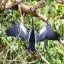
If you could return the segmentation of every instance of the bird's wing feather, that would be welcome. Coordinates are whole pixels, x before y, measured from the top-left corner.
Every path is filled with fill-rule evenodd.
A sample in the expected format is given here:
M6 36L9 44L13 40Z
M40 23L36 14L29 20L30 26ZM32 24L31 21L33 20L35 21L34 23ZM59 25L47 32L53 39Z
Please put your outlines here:
M29 34L27 34L31 31L27 29L22 22L17 22L16 24L10 27L6 30L6 35L8 36L12 36L17 37L17 36L25 40L28 40Z
M42 28L38 31L36 33L36 41L42 41L47 39L50 40L58 40L60 36L57 32L53 30L51 26L48 24Z

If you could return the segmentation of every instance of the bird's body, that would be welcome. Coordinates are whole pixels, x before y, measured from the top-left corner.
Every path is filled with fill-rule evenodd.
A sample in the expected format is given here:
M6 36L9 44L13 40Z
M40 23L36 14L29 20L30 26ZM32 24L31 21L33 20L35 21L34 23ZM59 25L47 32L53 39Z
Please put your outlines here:
M35 35L34 30L32 30L30 36L29 41L29 45L28 49L31 51L35 51Z
M60 36L58 33L53 30L49 24L48 24L44 27L37 31L38 30L32 29L32 31L26 28L22 22L17 22L14 26L10 27L6 30L6 35L8 36L12 36L17 37L17 36L21 38L22 39L27 40L28 43L29 41L29 45L28 49L31 51L35 51L35 42L38 42L46 40L46 39L51 40L58 40Z

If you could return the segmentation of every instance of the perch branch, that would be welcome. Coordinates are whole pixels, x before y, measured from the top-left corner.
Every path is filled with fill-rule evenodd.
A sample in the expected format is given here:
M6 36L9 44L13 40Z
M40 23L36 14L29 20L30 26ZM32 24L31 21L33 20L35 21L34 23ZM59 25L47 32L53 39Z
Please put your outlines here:
M29 14L33 16L37 17L45 22L47 22L47 18L46 18L42 15L37 13L37 11L36 10L41 7L44 7L45 6L45 2L41 1L40 1L33 5L29 6L22 3L21 0L11 0L13 1L9 0L8 0L5 6L5 7L2 8L9 9L14 9L18 10L20 15L24 13ZM2 7L1 5L0 10Z
M41 53L37 51L37 53L42 60L43 62L44 60L45 64L51 64L45 59L44 55L43 57Z
M57 3L64 4L64 0L56 0Z

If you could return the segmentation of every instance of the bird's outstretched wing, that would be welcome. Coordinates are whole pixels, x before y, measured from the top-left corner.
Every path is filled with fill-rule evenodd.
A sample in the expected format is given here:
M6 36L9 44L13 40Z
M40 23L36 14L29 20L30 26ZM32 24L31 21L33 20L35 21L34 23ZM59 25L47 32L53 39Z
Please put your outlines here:
M22 22L16 22L18 23L14 23L16 24L10 27L6 30L6 35L9 36L19 37L25 40L28 40L29 36L29 32L31 31L27 29Z
M48 24L46 26L42 28L38 31L36 33L36 41L42 41L47 39L50 40L58 40L60 36L57 32L53 30L51 26Z

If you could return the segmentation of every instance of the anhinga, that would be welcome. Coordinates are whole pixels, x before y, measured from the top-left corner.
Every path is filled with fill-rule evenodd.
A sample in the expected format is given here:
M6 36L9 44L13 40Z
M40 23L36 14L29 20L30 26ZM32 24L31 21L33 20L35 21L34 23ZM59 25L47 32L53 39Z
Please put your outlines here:
M16 22L18 23L14 23L16 24L10 27L6 30L6 35L8 36L12 36L16 37L17 36L21 38L22 39L27 40L28 43L29 41L29 45L28 50L33 51L35 51L35 42L38 42L43 41L48 39L49 40L59 40L60 35L52 29L50 25L48 24L43 27L39 30L35 30L33 25L33 21L32 24L32 30L27 29L22 22Z

